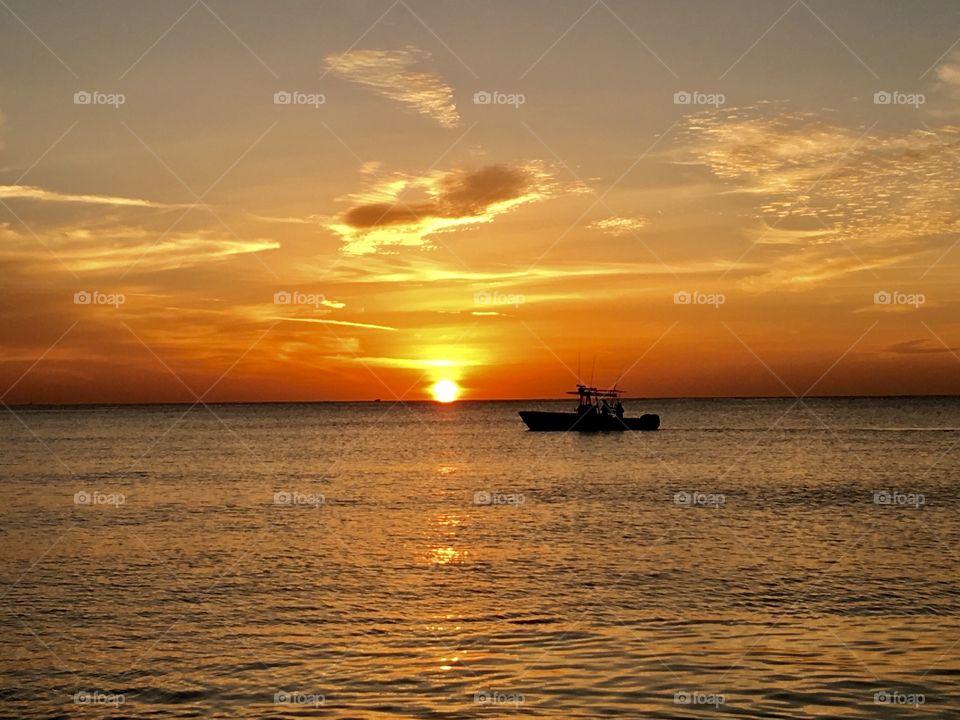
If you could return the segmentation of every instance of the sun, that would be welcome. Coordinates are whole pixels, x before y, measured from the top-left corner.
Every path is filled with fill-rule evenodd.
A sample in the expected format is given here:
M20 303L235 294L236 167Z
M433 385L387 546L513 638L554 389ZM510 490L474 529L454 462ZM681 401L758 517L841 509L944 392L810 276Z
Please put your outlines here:
M454 381L446 379L437 382L432 386L431 390L436 401L442 403L449 403L456 400L460 392L460 387Z

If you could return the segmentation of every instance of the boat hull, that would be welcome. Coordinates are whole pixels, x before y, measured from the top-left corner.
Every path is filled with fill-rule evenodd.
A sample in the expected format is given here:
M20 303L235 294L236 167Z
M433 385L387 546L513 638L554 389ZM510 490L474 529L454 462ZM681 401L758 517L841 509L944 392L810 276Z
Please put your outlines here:
M660 416L655 414L645 414L638 418L619 418L613 415L604 416L594 413L586 413L582 414L565 412L520 411L519 415L531 431L545 431L562 432L571 431L590 432L654 431L660 428Z

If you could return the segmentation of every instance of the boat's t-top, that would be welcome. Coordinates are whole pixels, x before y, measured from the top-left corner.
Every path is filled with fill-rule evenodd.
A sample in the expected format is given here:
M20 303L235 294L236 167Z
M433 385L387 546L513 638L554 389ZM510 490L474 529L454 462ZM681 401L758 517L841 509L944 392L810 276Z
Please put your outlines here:
M579 399L578 410L579 414L594 412L604 415L616 414L619 418L623 416L623 406L618 397L624 392L616 388L603 390L578 383L576 391L567 391L567 394L577 394ZM612 400L616 401L612 406L609 401Z

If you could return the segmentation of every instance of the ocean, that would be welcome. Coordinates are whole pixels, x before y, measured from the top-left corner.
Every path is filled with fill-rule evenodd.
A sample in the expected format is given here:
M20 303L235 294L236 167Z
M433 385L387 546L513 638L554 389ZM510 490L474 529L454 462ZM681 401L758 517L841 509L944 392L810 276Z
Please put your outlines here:
M558 434L527 432L517 409L570 409L570 402L502 402L80 407L21 407L0 416L3 502L0 508L0 713L3 717L294 718L603 718L941 718L960 717L960 447L960 400L954 398L627 400L627 415L658 412L663 428L656 433Z

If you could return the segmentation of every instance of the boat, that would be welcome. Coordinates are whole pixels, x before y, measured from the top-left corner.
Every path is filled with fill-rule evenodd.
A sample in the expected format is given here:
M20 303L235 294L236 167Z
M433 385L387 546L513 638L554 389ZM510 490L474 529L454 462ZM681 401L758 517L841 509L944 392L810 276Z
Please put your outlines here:
M578 396L579 401L576 412L519 411L520 417L531 431L578 431L587 432L610 431L654 431L660 428L660 417L656 414L644 414L637 418L624 417L624 410L619 396L624 392L615 388L606 391L578 383L576 391L568 391L567 394Z

